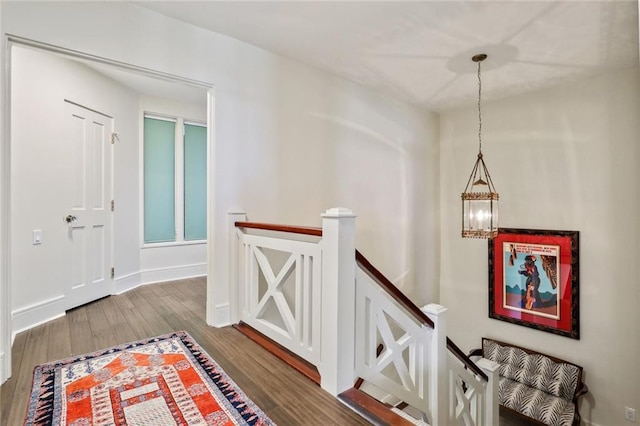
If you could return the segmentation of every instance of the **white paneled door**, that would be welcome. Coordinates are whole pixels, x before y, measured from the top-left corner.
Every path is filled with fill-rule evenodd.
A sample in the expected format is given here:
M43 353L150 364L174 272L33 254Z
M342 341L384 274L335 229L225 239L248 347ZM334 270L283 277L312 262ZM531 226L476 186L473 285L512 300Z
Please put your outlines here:
M68 184L63 196L68 204L68 210L62 220L62 225L68 228L66 245L67 275L69 280L66 292L67 310L111 294L113 280L111 274L112 215L111 210L112 155L111 140L114 127L113 118L69 102L65 101L66 143L69 166L67 176Z

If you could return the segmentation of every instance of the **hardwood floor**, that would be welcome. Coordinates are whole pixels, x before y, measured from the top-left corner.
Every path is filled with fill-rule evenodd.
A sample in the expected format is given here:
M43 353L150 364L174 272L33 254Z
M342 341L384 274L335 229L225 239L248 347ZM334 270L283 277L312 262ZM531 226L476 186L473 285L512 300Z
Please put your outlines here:
M16 426L23 424L34 367L39 364L88 352L127 342L180 330L185 330L201 345L253 401L278 425L364 425L368 423L312 382L232 327L216 329L205 324L205 303L206 295L204 278L193 279L143 286L121 295L108 297L69 311L67 315L17 335L12 350L13 364L12 378L0 387L0 425Z
M206 294L204 277L144 286L121 295L108 297L69 311L67 315L17 335L12 350L12 377L0 389L0 426L17 426L23 424L35 365L97 350L118 344L185 329L211 355L253 401L278 425L365 425L369 424L315 384L232 327L218 329L205 325L205 306ZM527 423L501 413L500 426L519 426Z

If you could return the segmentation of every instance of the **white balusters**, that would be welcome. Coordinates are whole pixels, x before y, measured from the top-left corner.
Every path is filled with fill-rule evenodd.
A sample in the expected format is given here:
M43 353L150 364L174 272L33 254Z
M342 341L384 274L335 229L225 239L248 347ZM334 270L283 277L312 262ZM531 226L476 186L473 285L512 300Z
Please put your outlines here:
M321 314L318 303L311 303L321 299L321 245L317 242L300 241L283 238L276 238L259 235L253 235L240 232L241 256L240 265L243 265L239 279L240 295L238 300L240 307L240 319L294 353L315 365L320 364L320 334Z
M356 278L356 374L379 389L404 401L426 414L427 418L432 418L430 398L431 391L429 383L432 379L429 367L434 336L434 330L420 323L391 297L366 273L358 268ZM379 346L383 351L377 356Z
M265 335L317 367L321 377L321 387L335 396L353 386L358 376L394 401L404 401L419 412L430 425L498 426L497 365L486 360L477 363L488 377L488 381L471 371L447 349L446 308L435 304L426 305L421 312L405 298L395 299L397 290L365 261L356 264L355 253L355 216L349 209L328 209L323 216L323 232L311 232L314 238L301 238L299 234L310 234L303 228L275 226L265 228L250 223L245 227L269 230L250 233L247 229L236 228L235 223L247 220L245 213L228 213L229 261L228 286L216 282L213 299L215 307L213 324L218 326L243 321Z
M449 352L449 400L450 406L449 423L468 426L498 426L498 364L482 358L476 364L488 376L488 381L475 374L470 370L453 354Z

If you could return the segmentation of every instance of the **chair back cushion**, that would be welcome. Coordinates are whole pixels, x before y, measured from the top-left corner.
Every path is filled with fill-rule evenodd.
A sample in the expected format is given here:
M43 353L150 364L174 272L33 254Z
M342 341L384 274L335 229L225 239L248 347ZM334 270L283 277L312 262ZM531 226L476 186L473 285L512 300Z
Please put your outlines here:
M567 400L572 401L574 397L580 374L580 367L569 363L555 361L544 355L536 353L528 353L520 348L506 345L502 345L495 341L488 339L483 339L483 351L484 357L499 364L499 375Z

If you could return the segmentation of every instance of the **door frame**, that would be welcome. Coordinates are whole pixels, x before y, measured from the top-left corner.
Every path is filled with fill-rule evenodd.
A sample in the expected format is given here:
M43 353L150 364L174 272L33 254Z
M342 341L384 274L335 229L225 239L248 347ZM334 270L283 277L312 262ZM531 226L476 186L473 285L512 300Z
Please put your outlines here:
M213 84L134 65L26 38L0 32L2 43L0 54L2 89L0 93L0 107L3 112L0 116L0 196L0 384L4 383L11 375L12 320L11 307L11 284L10 280L11 256L11 234L10 229L11 195L11 95L10 91L11 73L11 52L13 46L28 47L55 54L71 59L89 61L136 73L145 76L201 88L207 91L207 278L206 315L208 324L213 315L213 289L214 227L213 215L215 204L214 194L215 182L215 174L212 169L215 164L215 133L214 129L215 107L215 88Z

